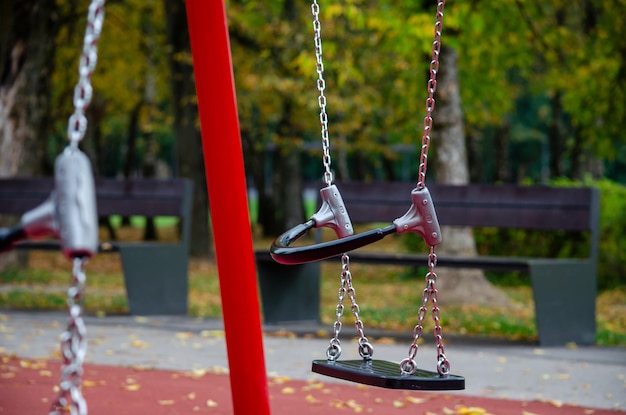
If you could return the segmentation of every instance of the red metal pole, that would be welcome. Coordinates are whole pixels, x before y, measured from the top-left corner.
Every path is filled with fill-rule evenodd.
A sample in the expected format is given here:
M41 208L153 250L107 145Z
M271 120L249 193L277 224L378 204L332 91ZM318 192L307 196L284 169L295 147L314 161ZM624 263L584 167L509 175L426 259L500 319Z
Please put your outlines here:
M227 23L224 2L220 0L186 0L186 5L202 135L203 148L217 263L218 269L234 411L235 415L270 414L269 396L264 355L256 272L247 199L245 175Z

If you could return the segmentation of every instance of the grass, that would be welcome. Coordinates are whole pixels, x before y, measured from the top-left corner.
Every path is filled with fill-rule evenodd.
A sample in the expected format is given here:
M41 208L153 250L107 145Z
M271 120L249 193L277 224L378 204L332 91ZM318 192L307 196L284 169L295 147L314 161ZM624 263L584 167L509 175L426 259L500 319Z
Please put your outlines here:
M366 329L375 328L393 331L411 331L417 322L423 287L423 276L413 277L407 275L406 269L389 266L367 266L357 263L351 265L360 313ZM519 340L536 340L536 334L531 287L510 287L502 286L502 290L511 298L512 306L506 308L474 305L447 306L442 301L441 320L445 335L487 336ZM65 298L70 276L70 262L56 252L31 252L27 268L3 272L0 276L0 305L5 308L16 309L65 310ZM115 254L95 256L87 266L87 293L84 305L87 313L100 315L128 313L128 309L119 257ZM190 260L190 275L189 314L198 317L218 317L222 314L217 269L213 262L206 260ZM597 300L598 344L626 346L626 287L600 293ZM334 321L340 270L337 263L322 263L321 297L322 323L330 327ZM345 327L348 334L353 320L349 313L349 300L346 298ZM432 324L429 310L425 320L425 337L430 335ZM445 299L445 293L439 294Z

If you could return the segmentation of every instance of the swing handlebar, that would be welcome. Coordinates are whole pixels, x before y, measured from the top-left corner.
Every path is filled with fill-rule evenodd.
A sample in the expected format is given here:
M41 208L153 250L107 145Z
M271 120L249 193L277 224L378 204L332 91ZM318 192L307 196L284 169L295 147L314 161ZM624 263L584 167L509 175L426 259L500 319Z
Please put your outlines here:
M408 211L401 217L394 220L393 223L383 228L378 228L354 235L343 236L338 233L338 239L332 241L303 246L292 247L291 244L315 227L329 226L337 231L336 227L315 219L320 216L318 211L308 222L298 225L283 233L274 240L270 248L270 254L275 261L282 264L299 264L317 261L333 257L362 247L382 239L387 235L395 233L414 232L420 234L424 239L427 245L432 246L438 245L441 241L441 233L435 209L428 189L425 187L421 189L416 188L411 191L412 204ZM323 202L320 211L328 211L327 203L322 192ZM343 213L348 217L344 209Z

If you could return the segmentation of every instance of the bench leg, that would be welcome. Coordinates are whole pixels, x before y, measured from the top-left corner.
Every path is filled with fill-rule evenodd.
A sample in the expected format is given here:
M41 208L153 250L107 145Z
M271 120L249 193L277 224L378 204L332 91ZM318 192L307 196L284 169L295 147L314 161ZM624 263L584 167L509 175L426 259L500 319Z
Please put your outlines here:
M581 345L595 345L596 329L595 303L597 293L596 270L593 265L585 261L560 262L540 261L533 261L530 265L530 273L533 289L537 327L539 335L539 342L541 346L562 346L569 342Z
M179 245L156 244L154 245L121 246L120 250L130 313L134 315L171 315L186 314L188 310L188 254L185 248Z
M320 263L311 263L296 265L283 265L270 260L266 261L257 261L257 268L265 323L311 322L318 323L320 311Z

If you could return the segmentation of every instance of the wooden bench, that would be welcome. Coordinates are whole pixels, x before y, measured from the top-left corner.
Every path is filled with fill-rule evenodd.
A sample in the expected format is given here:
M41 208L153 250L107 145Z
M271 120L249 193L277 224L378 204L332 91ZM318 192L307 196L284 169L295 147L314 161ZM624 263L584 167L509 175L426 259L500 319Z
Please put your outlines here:
M544 346L561 345L571 342L582 345L595 343L596 328L595 311L599 226L599 190L592 188L561 188L537 186L479 185L456 186L429 184L429 189L433 199L440 224L446 226L486 227L529 230L533 229L545 232L561 230L582 232L589 235L589 251L586 258L578 259L481 256L475 257L449 257L438 255L438 267L465 268L524 272L530 274L535 306L535 315L540 344ZM408 210L411 202L410 193L414 186L410 183L369 183L347 182L337 183L353 224L390 223ZM350 257L353 263L417 266L425 266L427 249L425 245L423 254L373 252L375 245L351 252ZM267 259L264 253L258 252L257 261ZM289 266L283 266L283 272L287 274ZM299 297L292 292L290 296ZM309 292L300 292L304 296Z
M179 218L179 239L175 241L121 241L111 240L101 241L99 245L99 254L120 253L130 313L136 315L163 315L186 314L188 307L188 256L190 239L192 187L191 181L186 179L153 180L147 179L116 180L111 179L96 179L96 193L98 216L104 218L116 215L124 217L136 215L149 217L166 216ZM0 182L0 214L21 216L25 212L37 206L48 197L53 187L53 180L49 178L2 178ZM31 250L60 250L60 244L56 241L25 241L16 245L16 249Z

